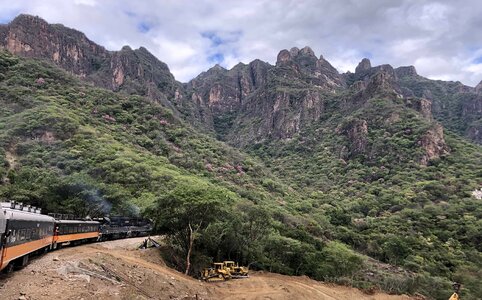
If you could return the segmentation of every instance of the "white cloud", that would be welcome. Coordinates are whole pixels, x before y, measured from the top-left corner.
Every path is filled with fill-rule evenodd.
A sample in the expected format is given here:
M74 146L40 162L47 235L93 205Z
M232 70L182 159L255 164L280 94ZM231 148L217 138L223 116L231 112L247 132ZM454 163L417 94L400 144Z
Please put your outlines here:
M476 0L457 1L441 0L403 0L399 1L385 0L334 1L324 0L261 0L257 1L215 0L144 1L88 0L65 1L59 0L15 0L0 0L0 20L7 20L15 14L22 12L38 15L50 22L61 23L85 32L89 38L111 50L117 50L128 43L133 49L143 45L161 60L167 63L178 80L186 81L213 65L213 55L223 54L223 65L229 68L241 61L247 63L257 58L274 64L278 52L285 48L310 46L317 54L321 54L341 71L353 70L360 59L369 56L373 65L387 63L397 66L402 65L414 65L422 76L460 81L473 86L482 79L479 65L473 61L480 57L482 46L482 3ZM219 36L224 43L217 44L202 34L207 32L211 32Z
M97 6L95 5L97 5L97 1L95 0L74 0L74 3L78 5Z

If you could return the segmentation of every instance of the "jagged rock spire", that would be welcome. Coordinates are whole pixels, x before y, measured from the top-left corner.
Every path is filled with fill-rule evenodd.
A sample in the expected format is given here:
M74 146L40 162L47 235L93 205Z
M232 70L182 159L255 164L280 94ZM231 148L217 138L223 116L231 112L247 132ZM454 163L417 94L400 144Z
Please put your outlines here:
M367 58L363 58L356 68L355 71L355 73L359 73L370 69L371 67L371 63L369 59Z

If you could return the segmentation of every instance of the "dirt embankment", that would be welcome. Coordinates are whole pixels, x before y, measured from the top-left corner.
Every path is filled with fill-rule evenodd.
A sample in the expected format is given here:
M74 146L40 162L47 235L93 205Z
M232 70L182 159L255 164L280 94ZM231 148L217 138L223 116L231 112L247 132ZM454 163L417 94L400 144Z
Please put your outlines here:
M165 266L161 259L157 249L136 250L143 238L135 238L73 247L49 253L33 261L26 267L5 278L0 279L0 300L20 299L84 299L237 299L303 299L352 300L411 299L407 296L394 296L383 294L367 295L354 288L324 284L305 277L293 277L261 272L253 272L250 278L216 283L205 283L184 275Z

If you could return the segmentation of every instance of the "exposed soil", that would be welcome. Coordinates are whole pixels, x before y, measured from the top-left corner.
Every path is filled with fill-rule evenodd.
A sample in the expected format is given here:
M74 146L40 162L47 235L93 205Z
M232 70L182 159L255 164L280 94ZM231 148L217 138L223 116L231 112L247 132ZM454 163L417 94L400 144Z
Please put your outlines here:
M251 272L250 278L233 280L227 282L207 283L194 279L167 267L162 260L156 248L141 250L136 249L145 238L134 238L132 239L112 241L67 248L49 253L33 261L26 267L0 280L0 299L85 299L243 299L249 300L260 299L305 299L376 300L387 299L392 300L411 299L407 296L395 296L384 294L367 295L357 289L318 282L305 277L294 277L262 272Z

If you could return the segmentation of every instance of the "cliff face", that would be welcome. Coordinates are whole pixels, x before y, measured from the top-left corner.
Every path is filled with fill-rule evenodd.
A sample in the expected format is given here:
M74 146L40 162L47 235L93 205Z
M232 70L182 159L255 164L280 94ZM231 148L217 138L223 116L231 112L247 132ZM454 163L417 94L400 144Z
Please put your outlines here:
M372 129L376 130L384 126L389 130L392 125L400 121L403 110L411 111L428 127L426 131L415 134L415 130L411 129L404 135L409 135L424 154L418 159L423 164L450 152L443 139L443 128L434 122L432 112L432 100L417 95L409 89L401 85L400 78L419 78L413 67L404 67L393 69L390 65L372 66L368 59L363 59L358 66L355 73L339 74L323 57L317 58L309 46L302 49L280 50L275 67L257 60L247 65L240 64L229 70L216 66L189 82L187 86L194 100L199 98L212 118L212 129L224 140L239 147L248 147L253 144L279 140L288 141L299 135L303 136L309 128L331 128L347 142L339 149L341 158L349 159L359 155L374 158L384 150L372 145L375 140L369 138ZM381 99L394 110L381 117L382 124L377 124L373 120L356 117L352 121L347 120L365 110L368 115L374 113L373 101ZM374 139L384 139L380 136Z
M321 93L334 93L345 84L341 75L323 57L317 58L314 53L308 46L302 49L294 48L280 52L275 66L256 60L247 65L239 64L229 71L217 66L200 75L187 84L188 90L196 99L201 98L209 109L213 120L213 128L224 138L235 145L244 145L253 141L259 141L268 138L274 138L287 139L299 132L302 127L319 118L323 110L323 104Z
M52 61L63 68L70 71L75 74L84 77L96 71L109 57L109 52L104 48L91 41L82 33L59 24L52 25L40 18L27 15L20 15L7 25L2 25L2 29L0 32L0 46L14 54L27 57L31 57L47 59Z
M445 127L477 143L481 143L482 139L482 123L481 98L482 82L474 88L466 86L459 82L451 82L435 80L430 80L418 75L413 67L401 67L394 70L403 95L408 98L413 97L418 97L423 98L431 102L431 109L434 119L438 121ZM424 105L418 105L422 110Z

